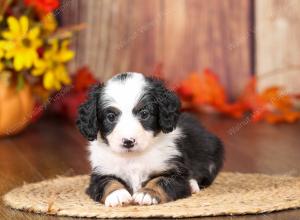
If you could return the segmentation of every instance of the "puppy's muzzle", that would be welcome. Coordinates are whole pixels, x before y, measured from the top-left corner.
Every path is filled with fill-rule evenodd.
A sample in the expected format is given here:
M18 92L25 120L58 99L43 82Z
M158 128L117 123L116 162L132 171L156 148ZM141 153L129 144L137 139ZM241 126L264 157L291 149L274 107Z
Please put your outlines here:
M122 146L125 148L129 149L133 147L134 147L134 146L136 142L134 138L128 138L130 139L124 138L122 140Z

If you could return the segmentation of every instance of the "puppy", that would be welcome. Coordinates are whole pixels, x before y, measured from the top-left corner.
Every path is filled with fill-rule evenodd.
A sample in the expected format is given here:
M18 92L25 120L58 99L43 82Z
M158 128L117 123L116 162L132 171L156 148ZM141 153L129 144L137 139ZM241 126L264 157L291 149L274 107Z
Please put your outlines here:
M115 76L104 84L94 86L90 91L87 101L80 106L78 115L77 126L84 137L89 141L89 157L91 164L92 172L87 193L93 200L103 203L107 206L120 206L132 203L142 205L149 205L168 202L189 196L212 183L223 164L223 147L221 141L214 135L210 133L201 126L196 118L186 113L180 113L180 101L175 93L167 89L161 81L138 73L123 73Z

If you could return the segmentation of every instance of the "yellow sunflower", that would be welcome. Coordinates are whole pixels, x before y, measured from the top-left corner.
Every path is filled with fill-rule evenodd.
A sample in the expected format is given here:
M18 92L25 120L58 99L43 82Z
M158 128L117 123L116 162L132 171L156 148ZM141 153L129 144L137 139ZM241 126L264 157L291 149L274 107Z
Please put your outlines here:
M71 80L66 69L65 64L74 57L74 52L68 49L69 41L64 39L60 45L57 39L53 39L50 43L50 48L45 51L42 58L35 63L35 67L31 73L35 76L45 75L43 77L43 84L45 88L49 90L52 89L60 90L63 83L64 85L70 84Z
M2 36L5 40L0 41L0 46L5 52L5 58L9 59L13 58L13 64L14 68L18 71L23 69L32 67L33 63L38 60L38 56L37 49L41 46L42 42L39 38L40 31L40 27L36 27L30 28L29 25L29 20L27 16L23 16L19 19L11 16L7 18L8 26L8 30L2 32Z

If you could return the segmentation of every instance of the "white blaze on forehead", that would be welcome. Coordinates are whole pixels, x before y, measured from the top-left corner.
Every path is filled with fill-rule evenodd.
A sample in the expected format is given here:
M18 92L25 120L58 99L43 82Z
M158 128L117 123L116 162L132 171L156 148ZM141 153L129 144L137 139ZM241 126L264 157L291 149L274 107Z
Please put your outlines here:
M135 73L127 73L127 76L121 77L116 76L107 82L104 88L104 93L102 99L104 107L113 107L117 108L120 112L117 122L114 128L106 137L107 140L112 150L119 152L123 152L125 148L122 145L123 139L135 139L135 150L141 150L147 147L153 135L151 131L146 131L141 124L138 119L133 113L133 109L138 103L144 92L144 89L146 85L145 77L141 74Z
M104 89L104 105L114 106L123 111L131 111L137 103L143 93L144 88L146 84L145 79L143 75L138 73L127 73L129 74L127 78L122 80L115 77L108 81Z

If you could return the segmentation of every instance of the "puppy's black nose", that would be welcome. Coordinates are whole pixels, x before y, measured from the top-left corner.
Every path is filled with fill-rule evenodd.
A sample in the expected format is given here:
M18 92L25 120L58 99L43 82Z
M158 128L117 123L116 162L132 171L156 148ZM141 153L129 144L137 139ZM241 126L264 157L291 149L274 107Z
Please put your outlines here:
M134 138L126 139L128 138L124 138L123 137L122 142L123 147L128 148L128 149L133 147L135 143L135 139Z

